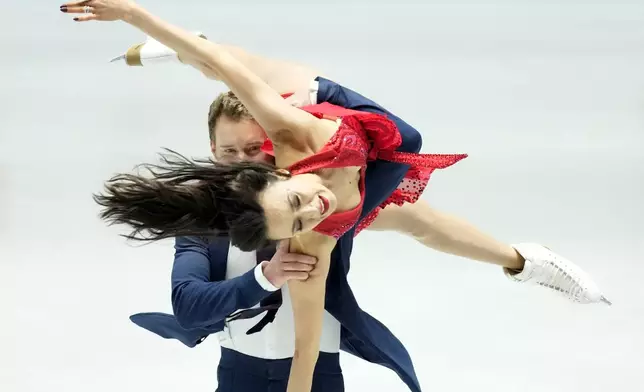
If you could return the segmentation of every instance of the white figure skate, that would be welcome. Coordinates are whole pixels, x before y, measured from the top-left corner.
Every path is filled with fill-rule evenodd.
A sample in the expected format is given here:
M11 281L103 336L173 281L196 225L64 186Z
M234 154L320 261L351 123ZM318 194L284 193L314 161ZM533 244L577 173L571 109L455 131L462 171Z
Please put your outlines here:
M153 64L166 63L183 63L180 57L175 51L171 49L150 37L148 37L145 42L131 46L125 53L110 60L110 62L122 62L129 66L145 66ZM194 34L206 40L206 36L199 32L195 32Z
M505 275L513 281L522 282L530 282L550 289L559 293L574 302L583 304L598 303L602 302L609 305L613 304L608 301L591 278L580 268L568 260L556 254L542 245L531 243L520 243L512 246L525 260L525 266L523 270L517 273L504 268Z

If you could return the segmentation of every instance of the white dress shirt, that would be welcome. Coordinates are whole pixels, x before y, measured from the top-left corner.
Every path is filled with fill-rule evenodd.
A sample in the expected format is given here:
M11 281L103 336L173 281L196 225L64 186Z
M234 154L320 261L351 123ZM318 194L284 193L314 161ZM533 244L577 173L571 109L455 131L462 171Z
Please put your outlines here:
M286 283L282 288L283 303L277 312L274 321L265 326L261 331L251 335L246 335L247 331L258 323L265 316L265 312L253 318L227 322L224 330L217 334L221 346L250 356L267 359L281 359L293 357L295 336L291 297ZM267 280L263 274L261 265L257 264L255 252L244 252L230 245L228 254L226 279L230 279L240 276L253 269L258 282L266 291L276 291L277 289ZM323 324L320 342L320 352L337 353L340 349L340 335L341 327L339 322L325 310L323 318Z

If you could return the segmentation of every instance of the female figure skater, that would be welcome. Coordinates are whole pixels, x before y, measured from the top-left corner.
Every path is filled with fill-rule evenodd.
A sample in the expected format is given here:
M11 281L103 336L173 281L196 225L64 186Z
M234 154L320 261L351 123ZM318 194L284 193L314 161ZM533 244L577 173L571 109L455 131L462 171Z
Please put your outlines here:
M63 5L61 11L84 14L74 20L122 20L136 27L179 53L185 53L197 61L201 68L218 76L241 100L272 141L276 164L287 171L260 164L240 163L229 165L191 161L176 154L164 155L164 165L148 165L153 178L125 174L113 178L107 185L107 195L97 196L97 201L105 207L103 217L114 222L130 224L134 229L133 238L146 231L152 240L182 235L208 235L214 232L226 233L234 244L244 250L257 249L271 240L291 239L291 250L310 254L318 258L317 266L306 282L293 281L290 285L295 319L295 353L287 391L310 391L313 368L317 359L326 277L330 267L330 256L338 239L357 224L359 231L375 219L378 210L367 216L361 215L365 197L365 175L368 161L386 161L409 166L404 182L387 199L385 204L415 203L434 169L450 167L466 155L432 155L397 152L406 137L417 137L417 132L407 126L403 128L384 115L356 111L329 105L311 105L300 110L289 105L273 89L220 46L192 35L162 21L128 0L91 0Z

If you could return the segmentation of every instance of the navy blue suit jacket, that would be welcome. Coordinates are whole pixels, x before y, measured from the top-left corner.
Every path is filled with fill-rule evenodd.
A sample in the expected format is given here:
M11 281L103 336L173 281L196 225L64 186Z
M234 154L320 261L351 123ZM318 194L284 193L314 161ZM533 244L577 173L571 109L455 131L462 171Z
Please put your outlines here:
M172 275L172 301L174 315L159 313L139 313L130 317L134 323L165 338L177 339L189 347L194 347L209 335L223 330L225 317L237 310L254 306L271 293L262 289L255 279L253 270L239 277L225 281L228 246L228 241L222 238L207 245L201 238L176 238L175 257ZM353 243L354 228L339 239L331 257L331 265L327 282L325 309L342 324L341 346L343 350L370 362L382 365L394 370L413 392L420 392L420 386L410 356L401 342L381 323L360 308L347 280ZM396 123L404 140L398 151L419 152L422 145L421 135L413 128L374 102L349 89L323 78L319 78L318 103L327 102L350 109L385 114ZM407 165L377 160L368 163L365 176L366 193L362 215L365 216L384 201L397 187L404 177L408 169Z

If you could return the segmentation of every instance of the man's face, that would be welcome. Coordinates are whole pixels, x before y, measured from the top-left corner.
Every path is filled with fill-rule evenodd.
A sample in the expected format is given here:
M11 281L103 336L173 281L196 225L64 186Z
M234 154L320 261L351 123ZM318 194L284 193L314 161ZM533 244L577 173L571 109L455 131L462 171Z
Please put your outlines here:
M262 152L260 148L266 139L266 135L262 128L255 122L251 120L242 120L238 122L233 121L223 115L217 122L215 130L215 142L211 141L211 150L216 160L222 162L227 162L250 161L265 163L274 163L273 157Z

